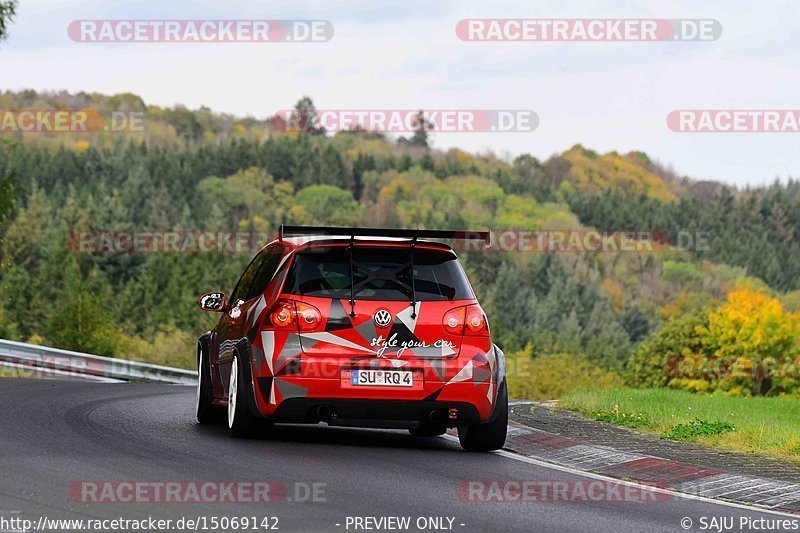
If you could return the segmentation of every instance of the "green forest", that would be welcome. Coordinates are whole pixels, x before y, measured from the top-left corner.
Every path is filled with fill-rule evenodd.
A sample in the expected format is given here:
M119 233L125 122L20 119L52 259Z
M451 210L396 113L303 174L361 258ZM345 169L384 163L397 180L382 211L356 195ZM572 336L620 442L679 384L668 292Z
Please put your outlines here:
M667 233L671 245L648 252L523 253L470 251L459 254L489 318L494 339L508 354L512 396L548 399L588 384L604 386L668 387L696 392L749 396L800 396L800 182L790 180L744 190L683 177L641 152L601 154L578 144L543 161L526 153L508 161L494 154L437 149L425 124L409 138L390 139L378 132L356 130L332 133L313 127L288 132L271 118L233 117L208 110L149 106L135 94L41 93L30 91L0 93L1 109L91 109L144 113L142 131L65 133L3 133L0 138L0 332L2 338L176 366L193 367L195 338L212 326L215 317L197 309L197 296L210 290L231 290L251 253L78 253L68 245L74 232L143 230L274 232L280 223L453 229L582 230L657 230ZM679 235L707 235L707 246L681 246ZM297 103L297 112L313 116L313 102L306 96Z

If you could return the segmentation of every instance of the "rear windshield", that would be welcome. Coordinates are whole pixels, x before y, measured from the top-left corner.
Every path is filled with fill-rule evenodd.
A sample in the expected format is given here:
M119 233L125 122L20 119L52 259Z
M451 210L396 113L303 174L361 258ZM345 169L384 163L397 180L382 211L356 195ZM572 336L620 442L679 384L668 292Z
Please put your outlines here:
M407 300L411 298L411 248L380 248L360 247L356 246L353 251L354 298L365 300ZM284 291L289 293L307 296L350 299L350 284L349 255L346 247L335 247L320 251L309 250L298 252L287 278ZM428 250L416 249L414 253L414 275L416 299L420 301L441 301L467 299L473 299L472 292L456 258L452 254Z

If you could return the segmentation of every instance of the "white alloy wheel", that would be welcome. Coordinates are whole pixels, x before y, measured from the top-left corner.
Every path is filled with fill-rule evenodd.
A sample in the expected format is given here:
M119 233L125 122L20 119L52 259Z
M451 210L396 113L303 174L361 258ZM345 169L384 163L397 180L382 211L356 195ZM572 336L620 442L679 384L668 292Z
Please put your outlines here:
M199 419L201 411L202 387L203 361L203 354L201 349L200 354L198 368L197 390L196 399L196 415Z
M229 385L228 414L228 424L229 428L233 428L234 421L236 413L236 409L238 380L238 367L237 358L234 356L231 366Z

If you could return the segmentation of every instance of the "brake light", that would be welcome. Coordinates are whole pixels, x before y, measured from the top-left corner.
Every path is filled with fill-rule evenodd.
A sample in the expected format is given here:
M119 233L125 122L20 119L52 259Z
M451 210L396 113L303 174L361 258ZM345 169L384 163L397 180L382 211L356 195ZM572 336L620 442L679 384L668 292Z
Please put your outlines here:
M467 307L465 334L473 336L490 336L489 327L484 312L478 305Z
M291 300L279 300L272 308L269 314L269 321L273 328L279 330L312 331L318 328L322 323L322 317L320 311L312 305Z
M294 302L287 300L279 300L273 307L269 314L270 322L276 329L296 329L295 311Z
M465 307L460 307L449 310L444 316L443 321L443 326L446 332L450 334L459 336L463 335L464 327Z
M489 336L490 334L488 323L486 319L485 314L479 305L473 304L474 305L460 307L449 310L444 316L443 321L444 330L452 335Z
M313 331L322 324L322 317L320 311L312 305L301 302L295 302L298 323L300 331Z

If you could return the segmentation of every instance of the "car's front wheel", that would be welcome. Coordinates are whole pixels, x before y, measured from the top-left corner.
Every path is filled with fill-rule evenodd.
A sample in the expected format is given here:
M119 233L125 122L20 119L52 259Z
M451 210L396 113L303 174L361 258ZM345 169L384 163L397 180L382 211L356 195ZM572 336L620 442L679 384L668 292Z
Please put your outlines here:
M468 451L483 452L501 449L506 441L508 418L508 402L506 384L503 380L497 395L495 416L492 421L482 424L470 424L458 427L459 440L462 448Z

